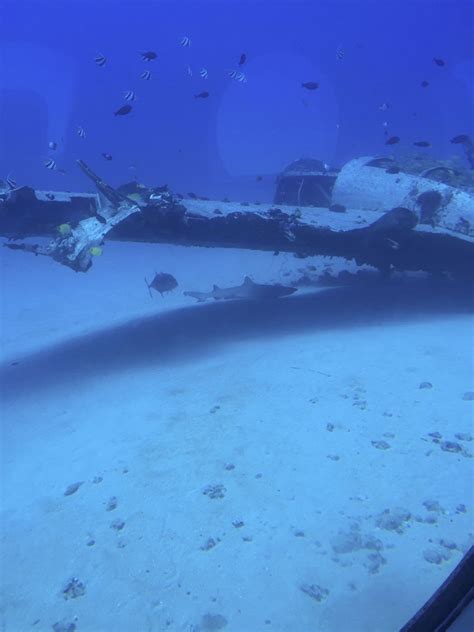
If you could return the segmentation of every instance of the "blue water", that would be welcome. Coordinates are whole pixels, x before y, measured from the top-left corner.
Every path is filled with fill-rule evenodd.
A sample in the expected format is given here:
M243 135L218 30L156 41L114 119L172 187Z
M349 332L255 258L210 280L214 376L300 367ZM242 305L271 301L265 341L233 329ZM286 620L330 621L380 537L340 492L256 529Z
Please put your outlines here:
M0 629L4 632L213 632L396 632L417 611L457 565L474 541L472 466L474 388L472 287L416 274L383 281L373 271L361 276L354 262L318 257L300 260L287 253L107 241L87 274L76 273L52 260L1 247L1 399ZM449 142L456 134L474 134L474 11L470 1L158 1L4 0L0 4L0 178L43 190L95 191L75 162L82 159L113 187L132 181L212 198L272 203L276 177L288 164L305 156L338 168L355 157L423 155L469 167L460 145ZM294 284L313 273L332 277L334 288L298 285L298 293L274 303L212 302L196 304L181 292L240 285L247 274L260 283ZM144 282L156 270L175 275L180 289L151 299ZM131 89L137 94L129 115L113 116ZM413 150L415 141L430 141L430 148ZM140 55L154 50L158 57L147 63ZM232 70L245 73L246 82L231 78ZM317 90L304 89L302 82L318 82ZM389 136L400 136L399 144L385 145ZM57 170L44 167L47 159L56 160ZM107 59L102 67L93 60L100 53Z

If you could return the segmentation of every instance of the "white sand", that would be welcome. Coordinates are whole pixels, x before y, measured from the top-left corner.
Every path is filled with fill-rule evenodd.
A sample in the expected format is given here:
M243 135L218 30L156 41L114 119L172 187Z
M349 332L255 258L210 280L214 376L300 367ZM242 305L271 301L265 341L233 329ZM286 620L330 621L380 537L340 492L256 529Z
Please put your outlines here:
M238 284L247 273L257 281L289 281L295 269L309 264L285 255L112 243L88 274L76 274L48 260L2 249L2 482L1 619L5 632L50 631L56 622L75 623L77 632L181 631L203 632L225 628L226 632L395 631L421 606L459 561L473 539L472 442L455 438L456 433L472 434L474 401L463 400L463 393L473 390L472 320L467 292L424 282L375 288L357 286L318 293L301 293L274 303L259 305L232 301L197 305L180 291ZM150 299L142 276L152 277L153 269L174 273L181 286L167 297ZM463 447L464 453L445 452L428 434L436 431ZM87 587L84 595L65 600L61 592L73 576ZM381 527L380 515L387 509L400 516L399 532ZM318 602L300 588L313 585L329 591ZM222 485L223 498L211 498L205 488ZM65 489L74 482L83 482L75 494L64 496ZM387 441L388 449L377 449L371 441ZM117 508L107 511L110 498L116 497ZM125 523L120 531L110 526L116 521ZM419 389L421 382L431 382L432 389ZM429 512L424 501L438 501ZM433 550L434 564L423 553Z

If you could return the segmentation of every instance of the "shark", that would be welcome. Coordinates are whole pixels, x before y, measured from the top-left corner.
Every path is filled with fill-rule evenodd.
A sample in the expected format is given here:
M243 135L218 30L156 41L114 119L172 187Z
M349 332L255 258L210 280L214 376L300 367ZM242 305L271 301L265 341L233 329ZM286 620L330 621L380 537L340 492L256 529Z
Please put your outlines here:
M196 298L198 302L203 302L208 299L223 300L234 299L259 301L257 300L275 299L292 294L297 291L297 288L285 286L278 284L267 285L254 283L247 275L240 286L225 288L221 288L214 284L211 292L184 291L184 295Z

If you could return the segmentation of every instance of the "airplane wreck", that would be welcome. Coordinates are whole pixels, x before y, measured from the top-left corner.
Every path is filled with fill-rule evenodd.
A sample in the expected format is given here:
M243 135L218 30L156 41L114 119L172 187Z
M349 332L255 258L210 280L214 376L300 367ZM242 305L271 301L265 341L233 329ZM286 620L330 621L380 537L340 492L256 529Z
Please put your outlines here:
M462 278L474 278L474 187L450 182L453 170L442 165L435 165L417 174L404 171L385 158L361 157L350 161L339 170L332 170L319 161L303 160L294 163L278 177L274 204L225 202L179 196L165 187L146 187L133 183L114 189L105 182L82 161L78 161L79 166L95 185L97 193L79 193L40 191L27 187L0 189L0 234L9 240L3 246L41 256L47 256L75 271L86 272L109 239L213 247L240 248L292 253L301 258L317 255L336 256L354 260L358 265L368 264L388 275L392 270L422 271ZM47 245L20 241L35 236L52 237Z

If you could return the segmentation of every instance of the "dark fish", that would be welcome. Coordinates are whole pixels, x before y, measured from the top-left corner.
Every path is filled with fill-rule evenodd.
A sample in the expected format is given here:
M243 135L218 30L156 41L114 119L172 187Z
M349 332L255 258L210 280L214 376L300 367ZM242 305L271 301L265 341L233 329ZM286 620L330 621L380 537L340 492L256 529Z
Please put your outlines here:
M107 60L107 59L104 55L100 54L98 54L95 58L94 60L97 65L102 67L103 66L104 66Z
M429 82L427 80L423 80L421 83L421 87L425 87L424 88L428 86L429 84Z
M440 66L440 67L445 65L445 61L443 59L439 58L433 58L433 62L438 66Z
M257 182L261 182L263 179L264 178L260 175L258 175L257 177L256 175L256 180Z
M392 167L390 167L385 170L387 174L397 174L401 171L400 170L398 167L394 166Z
M452 138L450 142L454 144L459 144L468 143L470 142L470 138L469 136L465 134L461 134L456 136Z
M307 82L305 82L301 83L301 86L308 90L314 90L318 88L319 88L319 83L311 81Z
M121 115L125 115L129 114L132 110L132 106L128 104L122 106L116 111L114 113L115 116Z
M383 102L383 103L379 105L378 109L381 111L386 111L388 110L390 106L387 102Z
M210 93L206 91L204 91L194 95L196 99L197 98L204 98L202 99L208 98Z
M157 54L153 51L148 51L146 52L140 53L141 57L143 61L149 61L154 60L157 58Z
M392 145L396 144L400 141L400 137L396 136L392 136L384 143L387 145Z
M149 290L150 296L152 297L151 289L153 289L160 293L163 297L163 293L171 291L179 285L176 280L170 273L156 273L151 283L149 283L145 277L145 282Z
M198 199L198 197L195 193L191 192L187 192L189 193L187 194L190 199Z
M418 142L414 142L413 144L418 147L431 147L431 143L430 143L426 141L416 141Z
M247 57L245 53L242 53L240 57L239 62L238 61L239 66L241 66L246 63Z
M106 160L111 161L112 159L112 155L108 153L104 152L101 154Z

